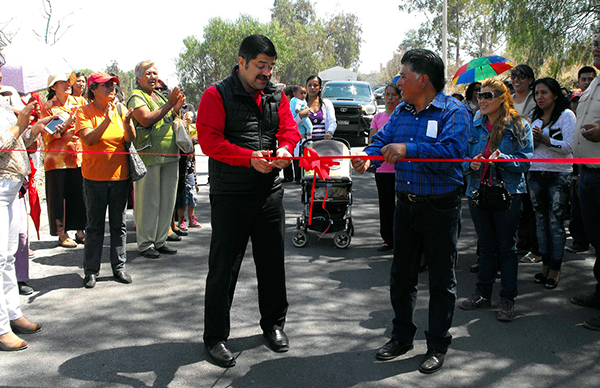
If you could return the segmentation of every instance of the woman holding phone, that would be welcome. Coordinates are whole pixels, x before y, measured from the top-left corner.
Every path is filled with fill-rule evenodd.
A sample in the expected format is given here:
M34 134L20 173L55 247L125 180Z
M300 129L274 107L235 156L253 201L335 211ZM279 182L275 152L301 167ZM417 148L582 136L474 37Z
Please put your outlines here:
M49 76L48 83L48 101L41 113L46 117L56 115L65 123L53 127L53 123L49 123L49 130L42 133L45 150L44 162L46 189L50 235L59 237L59 243L62 247L73 248L84 241L84 232L86 221L84 199L83 201L81 166L82 155L81 141L75 133L74 122L74 115L78 107L85 105L87 101L82 97L72 97L72 85L75 81L75 73L57 73ZM68 230L77 230L74 242L68 235Z

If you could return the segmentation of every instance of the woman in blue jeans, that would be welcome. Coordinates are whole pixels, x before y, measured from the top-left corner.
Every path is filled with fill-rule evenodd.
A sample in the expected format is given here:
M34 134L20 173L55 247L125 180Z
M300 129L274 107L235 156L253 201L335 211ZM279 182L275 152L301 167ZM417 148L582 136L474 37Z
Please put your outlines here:
M560 272L564 251L566 236L564 225L565 214L570 196L572 168L572 163L534 163L529 171L528 175L529 191L536 216L537 234L543 261L542 272L535 275L535 282L542 284L549 289L557 288L560 277ZM551 78L542 78L534 82L534 93L537 105L534 109L532 117L532 123L534 142L534 159L572 158L576 119L575 114L568 108L570 104L568 99L562 94L559 83Z
M467 183L466 195L470 198L469 206L475 228L479 241L480 254L479 259L480 263L475 293L459 305L462 309L471 310L482 307L490 307L493 286L499 264L501 273L500 305L497 316L498 321L514 321L514 300L517 295L517 281L518 259L516 248L517 230L521 214L521 194L526 193L525 175L531 163L519 161L508 162L464 162L463 167ZM527 120L521 118L514 108L512 97L503 82L495 80L485 80L478 94L480 113L474 120L474 124L467 150L467 157L474 159L529 159L533 153L533 141L531 128ZM486 170L491 168L490 181L496 182L496 168L500 171L507 190L513 195L510 209L502 211L485 210L474 206L472 199L473 192L479 188Z

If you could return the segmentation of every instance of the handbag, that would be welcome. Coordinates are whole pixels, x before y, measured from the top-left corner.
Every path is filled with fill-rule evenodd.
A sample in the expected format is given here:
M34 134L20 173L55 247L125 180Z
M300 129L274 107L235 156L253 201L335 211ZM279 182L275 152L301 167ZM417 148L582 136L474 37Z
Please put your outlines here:
M176 116L173 121L173 130L175 135L176 143L180 150L184 153L189 154L194 152L194 145L192 141L191 137L187 128L187 124L185 120L178 116Z
M126 152L128 152L127 157L128 160L130 177L132 181L137 181L143 178L147 173L147 169L145 165L137 151L133 143L125 141L124 144ZM117 109L119 116L122 117L122 111L121 104L117 104Z
M490 166L485 173L478 189L473 192L472 197L472 202L473 206L483 210L496 211L503 211L507 210L511 207L512 197L505 185L498 168L494 167L496 171L496 184L488 184L492 166Z

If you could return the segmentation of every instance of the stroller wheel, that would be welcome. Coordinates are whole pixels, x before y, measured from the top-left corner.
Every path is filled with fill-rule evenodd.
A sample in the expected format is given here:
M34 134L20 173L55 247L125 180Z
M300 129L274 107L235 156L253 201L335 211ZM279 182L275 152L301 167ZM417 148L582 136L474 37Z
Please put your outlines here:
M295 230L292 236L292 241L293 245L299 248L306 246L310 239L309 235L306 231L302 230Z
M335 234L333 239L334 243L337 248L343 249L348 247L351 241L351 237L349 233L345 231L340 231Z

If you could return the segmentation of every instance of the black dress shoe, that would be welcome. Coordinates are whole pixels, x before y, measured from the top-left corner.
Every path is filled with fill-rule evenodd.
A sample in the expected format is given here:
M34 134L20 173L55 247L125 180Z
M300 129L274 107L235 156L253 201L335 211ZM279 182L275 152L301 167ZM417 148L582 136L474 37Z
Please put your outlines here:
M474 264L469 267L469 271L472 273L478 273L479 271L479 264L478 262Z
M277 329L270 332L263 332L263 336L267 339L269 348L275 352L285 352L289 350L289 340L287 336L282 329Z
M29 295L33 293L34 292L33 288L29 286L24 282L18 282L18 287L20 296L21 295Z
M173 234L169 235L168 234L167 241L172 241L178 242L176 241L180 241L183 239L178 234L174 232Z
M213 346L205 345L205 351L208 357L209 361L218 366L222 367L227 368L235 366L236 361L233 355L230 350L226 347L225 342L222 341Z
M377 248L377 251L382 252L393 250L393 245L388 245L387 243L383 243L380 247Z
M420 373L430 374L435 372L439 370L443 365L445 354L432 349L428 349L419 368Z
M412 344L403 344L396 340L392 339L389 341L377 351L376 355L376 359L381 360L390 360L404 354L413 349L414 345Z
M176 254L177 252L177 250L168 246L169 245L165 244L159 248L156 248L156 251L163 254Z
M113 275L116 281L126 284L130 284L132 283L132 279L131 276L124 271L118 271L113 274Z
M184 229L179 228L173 232L180 236L185 237L183 236L188 236L189 234L189 232L187 231L182 230Z
M88 274L90 275L86 275L84 279L84 287L87 288L94 288L96 284L96 275L94 274Z
M160 254L157 250L152 247L150 247L144 251L140 252L140 256L141 255L148 258L155 259L160 258Z

